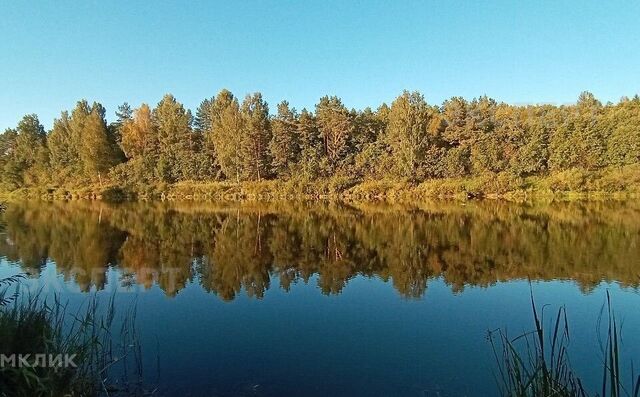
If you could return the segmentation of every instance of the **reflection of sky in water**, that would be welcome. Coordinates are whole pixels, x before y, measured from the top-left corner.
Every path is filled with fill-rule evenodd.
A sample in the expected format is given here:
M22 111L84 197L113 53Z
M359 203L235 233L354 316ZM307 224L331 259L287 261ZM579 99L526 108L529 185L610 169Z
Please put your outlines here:
M488 287L465 287L464 291L454 294L440 277L429 281L425 295L418 299L403 298L390 282L358 276L349 281L340 294L324 296L317 286L317 275L307 282L297 281L288 293L279 288L276 275L262 299L248 297L243 291L232 301L225 302L202 288L197 279L170 298L156 285L146 290L134 287L129 290L119 287L120 271L109 269L104 290L97 293L106 299L117 288L117 307L124 308L137 301L137 318L143 343L147 378L156 379L156 346L160 349L160 388L168 393L188 393L192 395L296 395L416 395L488 395L495 393L490 346L486 339L487 330L503 327L513 336L533 328L528 283L523 280L500 282ZM572 281L534 282L533 287L538 307L550 304L545 310L549 321L560 303L566 305L571 329L571 359L586 384L597 385L601 377L596 325L607 287L611 292L616 312L623 323L623 367L628 369L629 356L640 357L640 297L635 291L604 282L586 294ZM72 281L66 281L56 273L55 264L49 262L38 279L28 281L32 290L42 287L47 291L57 291L75 307L87 298ZM0 275L15 274L20 268L3 262Z

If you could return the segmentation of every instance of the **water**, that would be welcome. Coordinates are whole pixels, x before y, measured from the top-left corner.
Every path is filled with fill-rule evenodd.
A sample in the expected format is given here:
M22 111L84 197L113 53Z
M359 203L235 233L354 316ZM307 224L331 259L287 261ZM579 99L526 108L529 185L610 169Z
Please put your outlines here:
M29 271L28 288L43 288L46 293L57 292L73 306L81 305L92 291L105 298L114 294L119 309L136 304L146 379L164 395L207 396L475 396L496 394L495 367L486 333L501 326L514 335L532 329L529 278L539 307L547 304L548 320L560 305L566 305L571 329L571 358L577 372L591 388L599 384L601 373L597 326L606 291L610 291L618 317L623 320L624 367L632 356L640 366L640 297L637 290L640 279L640 204L611 202L520 205L496 202L426 203L416 206L371 204L351 205L298 203L178 204L147 203L116 205L78 201L74 203L27 203L10 205L2 220L0 276Z

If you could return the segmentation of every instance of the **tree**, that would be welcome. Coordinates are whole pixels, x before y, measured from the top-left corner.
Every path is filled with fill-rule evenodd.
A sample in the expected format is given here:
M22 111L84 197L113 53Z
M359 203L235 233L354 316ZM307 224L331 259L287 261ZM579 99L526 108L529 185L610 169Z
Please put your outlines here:
M470 161L472 169L476 174L480 174L484 172L497 172L502 171L506 165L502 144L504 143L496 131L496 118L495 116L498 105L496 101L486 96L482 96L473 100L468 104L466 125L467 133L470 137L471 141Z
M3 134L0 135L0 172L0 181L5 189L12 190L22 185L22 177L19 164L16 160L16 143L18 134L15 129L6 129Z
M202 179L217 179L220 175L220 169L217 158L213 136L213 119L217 117L217 110L215 109L216 97L203 100L196 111L196 116L194 120L194 131L198 140L199 150L198 156L199 172Z
M378 112L374 112L368 107L363 110L364 111L356 112L353 118L354 122L353 143L354 141L355 150L359 152L367 145L375 142L380 138L381 138L386 130L387 120L384 119L389 115L383 114L386 110L384 107L381 107Z
M583 92L578 99L577 105L560 107L555 111L556 125L550 137L550 156L549 161L551 170L556 171L564 170L574 167L579 167L584 169L593 170L602 166L606 150L606 141L600 121L604 111L602 104L591 93Z
M299 165L299 171L305 178L309 179L316 178L320 172L320 165L323 148L322 138L318 129L314 116L304 108L300 114L298 124L298 134L300 138L301 150Z
M573 136L575 129L575 116L572 107L562 106L553 110L549 116L549 121L553 126L550 133L549 142L549 159L548 163L550 171L556 172L568 169L576 166L578 160L576 151L573 145L574 140Z
M458 97L454 97L443 102L442 113L445 123L445 128L443 132L443 137L451 147L456 147L467 144L471 137L469 129L467 127L468 110L469 104L464 98Z
M211 130L211 125L212 109L215 99L214 97L210 99L206 99L202 101L197 109L195 118L194 119L194 130L202 134L205 134Z
M510 162L509 167L515 174L524 176L543 173L548 170L549 152L549 126L546 121L549 106L530 106L517 112L519 120L519 123L515 133L516 149L516 153L508 159Z
M338 97L334 96L323 96L316 106L316 115L317 125L324 142L324 152L328 162L329 172L333 172L339 166L349 153L352 142L352 135L354 130L354 126L351 114L349 112Z
M271 121L272 131L272 138L269 144L269 149L272 160L271 166L274 174L280 178L286 178L290 176L291 172L291 167L298 162L300 155L300 139L299 139L297 115L295 109L290 109L288 101L282 101L277 107L278 111L277 116Z
M469 104L464 98L458 97L453 97L443 103L441 109L444 125L442 137L446 145L444 153L441 160L442 175L446 177L461 177L469 174L471 166L470 156L471 154L471 132L467 125L468 110Z
M428 105L421 94L417 92L410 93L405 90L392 104L389 116L389 123L387 131L387 139L394 159L397 165L397 171L400 176L417 179L419 175L420 167L425 164L430 147L436 143L437 131L439 120L436 114L436 110Z
M91 179L97 176L98 180L102 185L102 176L113 166L119 162L118 157L115 151L115 143L110 137L103 110L100 106L95 105L83 121L83 128L80 149L80 157L85 176Z
M52 170L52 174L58 182L64 182L67 176L81 172L78 153L76 142L74 142L71 124L71 119L67 111L63 111L59 119L54 120L52 132L48 135L47 144L49 151Z
M123 160L123 156L118 146L114 130L107 127L105 116L106 111L102 105L95 102L90 106L86 100L82 100L77 103L70 116L67 112L63 112L60 119L55 120L53 129L47 141L50 154L50 161L55 173L55 181L61 183L81 183L96 178L100 181L103 174L111 167Z
M168 182L190 179L195 172L195 167L193 155L196 149L194 136L191 129L192 115L173 95L167 93L157 105L152 114L158 138L158 152L156 170L156 175L162 180Z
M243 178L250 180L260 180L264 178L268 178L270 173L270 156L268 147L272 137L268 105L263 99L261 93L255 93L251 95L247 95L243 102L241 110L244 120L244 127L241 139L241 151L243 164L242 169Z
M573 141L576 152L577 165L585 169L592 170L600 168L604 163L604 158L606 150L606 142L600 121L604 111L602 104L596 99L594 95L588 92L584 92L580 94L576 107L576 120L574 137Z
M14 160L21 176L20 178L25 185L35 185L46 180L46 174L48 158L46 150L46 134L44 128L40 123L38 118L34 113L23 117L16 128L17 134L15 144Z
M152 155L156 152L157 140L157 131L154 124L150 107L143 103L139 108L134 111L132 117L124 121L121 129L122 133L122 140L121 145L126 157L130 159L145 155Z
M606 161L606 165L620 166L632 164L640 162L640 98L636 97L630 100L625 98L617 105L609 109L605 117L602 121L602 127L607 137Z
M347 109L337 97L322 96L313 113L303 109L299 114L285 101L278 104L276 116L270 116L268 105L260 93L248 95L241 104L229 90L222 90L217 96L200 102L195 116L171 95L165 95L153 110L145 104L134 110L126 103L118 107L116 121L107 125L104 106L83 100L54 120L52 130L46 134L36 115L27 115L16 126L0 135L0 181L3 189L45 185L62 186L79 186L102 180L107 173L112 181L137 187L161 181L171 183L187 180L261 180L272 177L308 181L334 175L327 185L336 192L359 180L384 178L390 175L417 181L429 178L456 177L493 173L507 181L522 177L567 171L578 181L593 172L608 167L622 167L640 163L640 97L623 98L616 104L603 104L591 93L583 92L574 105L513 106L483 96L470 101L457 97L447 100L439 107L429 105L419 92L404 92L389 106L382 104L376 111ZM618 188L605 171L595 184L610 190Z
M206 136L207 145L215 150L215 156L220 167L225 176L230 179L234 179L239 183L242 172L241 141L245 126L238 102L231 92L227 90L222 90L216 97L211 108L211 130Z
M140 107L134 110L128 119L124 120L120 129L122 134L121 139L120 146L127 160L124 164L113 170L112 175L120 184L147 184L156 182L160 179L156 173L156 168L160 151L158 145L158 134L152 111L148 105L143 103Z
M116 123L120 125L129 120L133 117L134 110L131 107L127 102L124 102L124 103L118 106L118 110L115 113L117 117L117 119Z

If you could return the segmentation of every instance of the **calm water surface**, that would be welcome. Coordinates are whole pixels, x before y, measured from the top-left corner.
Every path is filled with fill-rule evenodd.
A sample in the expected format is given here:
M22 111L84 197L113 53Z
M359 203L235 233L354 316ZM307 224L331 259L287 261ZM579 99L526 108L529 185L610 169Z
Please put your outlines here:
M293 203L257 204L111 204L80 202L11 204L2 218L0 241L0 276L29 271L29 287L60 293L72 306L82 304L93 291L105 299L114 294L119 309L136 305L146 379L158 386L160 395L211 396L495 396L494 364L486 331L502 327L514 334L533 329L528 279L540 306L550 304L549 311L566 304L571 328L571 357L577 371L589 386L597 386L600 375L597 323L606 292L610 290L618 316L623 320L624 353L640 361L640 203L560 203L520 205L495 202L453 203L427 203L414 206L371 204L353 205Z

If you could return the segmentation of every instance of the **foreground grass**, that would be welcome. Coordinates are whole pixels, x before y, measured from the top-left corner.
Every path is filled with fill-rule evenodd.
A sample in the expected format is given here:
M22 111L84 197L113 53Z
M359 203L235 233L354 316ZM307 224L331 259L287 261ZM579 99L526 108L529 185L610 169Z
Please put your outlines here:
M129 374L116 371L118 365L125 365L127 361L139 364L141 352L135 333L135 311L128 312L124 317L118 337L113 332L115 310L113 297L104 309L99 308L98 298L92 297L78 312L70 312L67 306L55 297L49 301L36 294L20 294L19 284L23 275L0 279L0 352L7 357L29 357L27 366L15 359L11 364L5 363L0 369L0 396L56 396L141 395L141 377L129 383ZM74 365L64 365L64 360L52 366L48 356L71 357ZM48 359L39 363L35 360L37 354Z
M456 199L479 198L488 198L518 201L535 198L571 200L578 199L625 198L640 197L640 164L616 168L610 168L594 171L575 169L545 176L521 177L506 173L488 174L464 178L431 179L420 183L393 179L365 180L352 176L340 176L311 180L298 179L284 180L248 181L239 183L226 181L186 181L173 184L158 183L151 185L130 184L126 186L34 187L1 193L0 197L17 199L28 198L38 198L50 200L93 199L112 201L135 200L189 200L200 201L213 200L217 201L315 199L339 199L357 201L385 200L398 201L434 198L452 198Z
M580 378L573 369L569 360L568 347L570 333L566 312L562 306L557 312L549 334L544 327L544 308L541 313L537 308L532 295L531 300L533 316L535 327L534 331L510 338L501 330L489 332L489 339L492 346L498 368L497 382L503 397L619 397L623 396L634 397L640 396L640 375L636 378L632 371L630 382L625 385L620 369L620 328L612 308L610 297L607 291L607 299L602 315L606 321L606 331L604 339L600 341L603 355L601 388L599 392L591 394L586 390Z

